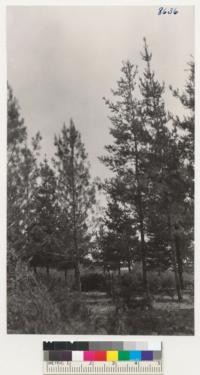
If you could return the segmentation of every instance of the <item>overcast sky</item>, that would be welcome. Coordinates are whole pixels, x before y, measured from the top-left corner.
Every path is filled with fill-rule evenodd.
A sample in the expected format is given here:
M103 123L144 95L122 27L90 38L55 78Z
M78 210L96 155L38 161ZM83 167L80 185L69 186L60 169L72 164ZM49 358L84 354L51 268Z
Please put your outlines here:
M103 177L109 174L107 170L96 158L104 153L104 145L110 142L108 112L102 99L103 96L110 97L110 89L116 87L116 81L120 76L121 60L130 59L133 63L138 65L141 72L144 66L141 62L140 52L143 46L143 37L145 36L153 54L152 66L156 71L158 78L175 87L183 88L186 75L185 68L191 54L194 55L194 12L193 7L179 7L178 15L157 15L158 7L121 7L117 6L107 7L17 7L8 7L7 37L8 57L8 79L20 104L22 112L30 137L39 130L43 136L42 151L50 157L54 154L53 136L60 132L63 122L68 124L69 118L73 118L77 127L81 133L88 152L92 170L92 175ZM183 110L167 90L166 95L167 108L175 112Z

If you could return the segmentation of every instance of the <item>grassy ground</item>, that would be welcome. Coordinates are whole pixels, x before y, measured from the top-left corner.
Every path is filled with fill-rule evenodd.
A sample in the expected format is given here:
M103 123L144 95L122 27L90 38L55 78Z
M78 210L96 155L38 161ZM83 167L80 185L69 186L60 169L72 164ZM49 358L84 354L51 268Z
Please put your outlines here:
M183 302L180 303L175 300L170 300L167 298L163 298L157 294L151 310L138 308L125 310L121 309L117 310L111 299L106 296L106 294L96 292L98 293L89 293L85 294L85 300L90 311L90 317L96 327L93 328L97 334L112 334L151 335L194 335L194 321L193 298L186 293L183 296Z
M20 264L16 278L16 272L8 283L8 333L29 333L52 334L101 334L162 335L192 335L194 332L194 313L192 276L188 274L183 275L186 282L182 303L177 302L176 293L172 287L173 283L172 275L168 273L162 276L162 283L158 285L158 281L155 274L151 276L151 288L152 302L151 307L143 305L126 306L122 303L117 305L115 300L104 291L91 291L79 293L73 291L73 279L70 274L67 282L65 282L64 277L56 272L51 272L49 277L44 272L40 272L36 275L28 270ZM136 291L140 282L140 278L134 274L134 283ZM167 293L166 286L170 286Z

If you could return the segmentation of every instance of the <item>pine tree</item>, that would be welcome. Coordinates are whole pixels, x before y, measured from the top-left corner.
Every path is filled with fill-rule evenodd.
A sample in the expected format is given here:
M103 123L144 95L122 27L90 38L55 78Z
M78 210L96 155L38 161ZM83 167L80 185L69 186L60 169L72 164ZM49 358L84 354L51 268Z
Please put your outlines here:
M55 175L53 169L49 165L45 156L44 161L40 164L39 175L40 182L36 188L34 194L32 205L33 219L29 228L30 236L30 243L29 252L32 254L40 253L41 252L45 255L44 253L59 252L60 248L59 229L58 223L59 211L57 199L57 184Z
M120 274L120 266L125 264L131 272L131 265L133 260L135 260L137 254L138 240L136 233L135 226L135 221L131 214L130 206L116 199L115 192L111 191L109 197L108 206L106 210L106 214L104 218L104 223L106 230L104 234L104 241L103 248L104 260L111 263L115 263Z
M38 173L37 164L37 159L41 137L38 132L36 136L32 138L31 147L28 147L28 143L27 130L24 124L24 121L20 114L20 109L17 101L13 94L11 87L8 84L8 110L7 108L8 122L7 124L8 128L8 174L8 207L7 211L8 215L8 242L17 253L19 256L23 257L28 245L28 230L31 220L31 202L37 182Z
M174 90L170 87L174 96L179 99L183 106L186 111L187 115L184 115L183 119L181 119L177 116L173 118L174 122L174 126L176 126L184 132L181 138L182 150L182 156L188 168L187 173L188 171L188 179L190 179L191 186L190 187L190 195L193 199L194 195L194 132L195 110L195 67L194 62L192 59L188 64L189 70L189 75L185 85L185 90L181 95L178 89Z
M114 97L116 97L116 101L104 100L111 112L110 120L112 125L110 132L114 139L114 144L105 147L109 155L101 158L101 159L114 173L118 181L119 192L118 193L120 201L129 204L135 217L137 223L136 228L140 234L140 247L143 275L143 284L145 289L148 290L147 279L146 252L145 234L146 228L146 211L147 179L146 167L148 156L148 150L149 134L144 122L141 121L141 116L137 116L140 106L139 101L136 99L135 90L137 70L129 61L123 63L122 70L122 76L117 83L117 89L112 91Z
M21 151L22 155L22 158L20 166L20 171L21 179L23 186L23 200L22 204L21 209L23 215L23 219L21 221L21 228L25 238L24 252L29 251L29 232L31 227L34 220L34 214L33 201L36 189L37 189L39 173L39 168L37 159L39 155L41 136L39 132L31 139L31 147L28 146L28 140L26 136L23 147Z
M16 157L17 161L18 151L20 150L20 146L21 146L26 137L26 128L24 124L24 120L21 116L20 112L20 108L18 102L13 93L13 91L10 85L8 83L7 88L7 125L8 131L7 135L8 157L8 165L12 162L14 162Z
M194 229L194 133L195 111L195 67L194 62L192 59L188 64L189 70L188 68L189 74L185 86L185 90L181 95L178 89L174 90L169 86L174 96L179 99L183 106L185 111L185 113L182 119L177 116L171 116L174 128L178 136L178 143L179 157L181 161L181 166L182 184L185 188L185 193L182 205L182 214L180 217L179 223L176 223L175 238L179 272L182 286L183 288L183 281L182 274L183 272L182 259L184 255L185 259L193 259L193 255L191 253L191 247L194 237L193 231Z
M59 176L59 188L60 202L67 211L70 219L71 231L71 236L73 240L73 245L71 251L72 256L75 263L75 270L76 286L79 291L81 290L80 271L80 262L85 253L88 251L87 247L89 241L87 223L88 214L95 200L94 191L94 187L90 181L89 164L87 161L87 155L84 144L82 143L80 134L76 129L73 120L70 120L70 125L68 128L64 125L61 132L61 136L55 137L55 144L57 149L56 156L56 160L55 164L58 170Z
M181 275L175 242L175 230L181 214L185 193L185 188L181 172L181 164L177 142L177 134L175 129L170 132L169 125L169 117L166 112L163 96L165 88L164 83L162 85L156 80L155 75L151 68L151 64L152 54L150 53L145 38L144 41L144 51L141 56L147 65L142 78L140 78L140 87L142 98L142 110L141 114L148 127L151 138L149 150L149 195L148 199L149 217L149 236L154 238L154 242L162 244L159 239L161 232L166 244L167 236L171 251L171 260L173 264L177 292L179 300L182 300L181 291L181 286L182 282ZM163 230L161 230L161 222Z
M20 108L16 98L14 97L12 89L8 83L7 91L8 95L7 102L7 149L8 147L7 156L7 225L8 247L11 251L11 248L16 250L20 249L20 235L21 237L20 221L22 217L21 206L23 197L22 190L22 182L20 172L20 166L22 155L23 144L27 136L26 128L24 125L24 121L20 113Z

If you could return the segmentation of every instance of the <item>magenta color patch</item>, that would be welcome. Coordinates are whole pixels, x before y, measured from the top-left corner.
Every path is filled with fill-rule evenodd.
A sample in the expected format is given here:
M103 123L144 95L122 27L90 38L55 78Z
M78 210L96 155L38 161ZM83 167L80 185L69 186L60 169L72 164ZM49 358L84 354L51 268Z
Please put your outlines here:
M92 351L84 351L84 361L93 361L94 359L94 352Z

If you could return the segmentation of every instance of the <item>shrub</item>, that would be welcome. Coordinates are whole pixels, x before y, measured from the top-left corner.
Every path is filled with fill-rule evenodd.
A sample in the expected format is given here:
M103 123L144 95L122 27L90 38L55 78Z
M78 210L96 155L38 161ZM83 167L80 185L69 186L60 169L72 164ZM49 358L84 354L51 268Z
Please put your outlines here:
M117 308L117 309L124 308L130 308L140 306L141 308L141 301L145 306L145 295L141 277L139 274L131 273L127 273L122 275L118 279L114 280L112 290L112 294L114 302Z
M88 292L89 291L106 291L106 280L103 274L99 273L87 273L89 274L82 275L81 278L82 291Z
M183 275L185 287L186 289L190 289L193 293L194 287L194 275L191 271L191 273L185 272Z
M27 269L23 263L17 262L15 273L17 278L8 280L8 297L7 301L8 305L8 333L61 333L63 328L61 323L61 315L59 310L55 304L46 286L36 279L35 275Z
M148 281L149 289L151 293L156 293L161 287L161 277L163 276L159 276L158 273L154 272L149 272L148 275Z
M25 263L18 261L15 268L15 272L9 272L8 277L8 296L7 300L8 306L8 333L51 334L85 334L89 331L92 332L92 324L90 321L90 313L80 293L75 292L71 293L64 282L52 276L49 277L43 273L36 275L26 267Z
M167 271L162 273L160 277L161 287L161 289L174 289L175 287L175 285L174 272L173 272L169 270Z

